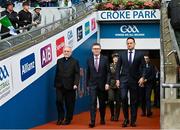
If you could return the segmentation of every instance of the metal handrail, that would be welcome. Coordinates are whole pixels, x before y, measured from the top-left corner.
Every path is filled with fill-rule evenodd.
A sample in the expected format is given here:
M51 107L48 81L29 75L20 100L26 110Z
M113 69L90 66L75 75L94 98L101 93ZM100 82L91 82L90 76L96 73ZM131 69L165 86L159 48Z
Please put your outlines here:
M24 30L29 28L33 28L32 27L37 25L34 24L30 24L24 27L21 27L14 30L17 32L21 31L19 30ZM80 4L75 4L75 8L81 7L85 7L83 5L85 4L82 2L78 3ZM75 9L72 7L59 7L56 9ZM5 35L9 34L9 32L5 32L5 33L0 34L0 37ZM62 19L66 19L70 17L75 14L74 12L72 15L68 16L67 16L64 18ZM90 7L94 6L93 2L89 7ZM59 20L55 20L57 21L61 20L60 18ZM82 12L80 11L82 10L78 11L78 12ZM50 24L52 24L51 22ZM77 11L76 10L76 12L77 12ZM44 27L44 26L43 25L43 27Z
M34 24L30 24L24 27L21 27L13 30L15 30L15 32L19 32L20 30L24 30L29 28L30 27L36 26ZM6 33L2 33L1 32L0 37L6 35L10 33L8 32L4 32Z
M164 50L162 41L163 35L162 28L161 30L161 48L160 52L161 62L161 84L162 88L179 88L180 86L180 84L178 83L165 83L165 65L164 67L165 62L164 53L163 54ZM172 49L167 55L168 58L171 54L174 54L175 56L176 61L177 65L180 65L180 50L177 43L174 33L174 31L170 23L170 21L168 21L168 25L170 32L171 39L173 47L173 51ZM162 7L164 8L167 8L166 3L166 1L165 0ZM161 21L161 26L162 24L162 19ZM162 97L164 97L163 95Z
M86 9L79 10L71 15L65 17L65 18L57 20L52 23L50 23L44 26L35 28L36 29L31 30L27 32L21 33L23 34L18 34L17 36L13 36L2 40L1 39L0 44L3 43L8 46L7 49L0 51L0 60L1 60L9 56L26 48L35 44L37 44L37 42L34 42L38 40L38 42L39 42L48 38L56 34L73 25L78 22L91 13L95 11L94 10L92 7L94 5L91 5L85 8ZM45 32L39 35L32 37L28 38L25 36L30 36L28 35L34 33L37 31L43 31L41 30L46 30ZM12 44L19 38L23 38L24 36L26 39L26 41L24 41L16 45ZM9 47L9 42L12 45L10 46ZM12 40L13 42L11 42Z
M167 88L180 88L180 83L164 83L163 82L162 87Z
M59 19L51 23L45 25L41 27L38 27L38 29L43 28L58 22L59 21L66 20L64 19L69 19L69 17L75 16L73 15L83 12L81 11L85 9L83 9L78 11L77 11L73 13L69 16L64 17L63 19ZM30 24L24 27L21 27L17 29L14 30L17 32L21 30L24 30L29 28L35 26L35 24ZM8 32L0 34L0 36L2 36L10 33ZM87 7L88 9L93 6L95 6L93 4ZM72 8L73 7L68 7L68 9ZM22 34L23 34L23 33L22 32Z
M163 54L164 50L163 43L162 44L163 40L163 29L159 29L161 30L160 47L161 45L160 54L160 60L161 58L160 67L160 80L161 78L160 82L160 86L162 86L162 85L165 81L165 69L164 62L165 64L164 56L164 52ZM163 93L165 92L164 88L160 87L161 92L160 90L160 96L164 98L165 94ZM164 3L162 1L161 10L161 15L162 13L163 9L164 5L163 7ZM162 22L163 22L161 18L160 23L160 27L162 28ZM162 15L161 16L162 18Z

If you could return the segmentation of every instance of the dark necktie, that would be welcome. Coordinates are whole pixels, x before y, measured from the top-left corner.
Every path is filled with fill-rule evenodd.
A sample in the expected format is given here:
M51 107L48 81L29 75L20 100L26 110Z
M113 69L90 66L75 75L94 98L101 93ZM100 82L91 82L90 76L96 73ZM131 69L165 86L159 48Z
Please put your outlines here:
M129 64L132 64L132 51L129 51Z
M96 55L95 60L95 68L98 73L99 64L98 63L98 57Z

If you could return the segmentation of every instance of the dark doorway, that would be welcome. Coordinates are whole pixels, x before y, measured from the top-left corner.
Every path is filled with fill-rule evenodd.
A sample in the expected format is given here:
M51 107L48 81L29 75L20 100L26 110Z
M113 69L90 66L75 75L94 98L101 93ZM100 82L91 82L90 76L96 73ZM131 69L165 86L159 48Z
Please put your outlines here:
M160 69L160 51L158 50L141 50L145 52L144 53L150 54L149 55L149 56L151 60L152 64L156 66L159 71ZM115 53L119 53L119 55L122 50L102 50L102 54L108 57L110 64L112 61L112 54Z

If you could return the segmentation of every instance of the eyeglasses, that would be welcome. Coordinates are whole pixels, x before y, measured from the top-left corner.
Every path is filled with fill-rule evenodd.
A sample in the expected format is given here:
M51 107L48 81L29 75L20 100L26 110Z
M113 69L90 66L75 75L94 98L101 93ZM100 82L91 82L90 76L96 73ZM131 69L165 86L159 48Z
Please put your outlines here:
M63 51L66 52L71 52L69 51Z
M91 48L94 50L100 50L102 48Z

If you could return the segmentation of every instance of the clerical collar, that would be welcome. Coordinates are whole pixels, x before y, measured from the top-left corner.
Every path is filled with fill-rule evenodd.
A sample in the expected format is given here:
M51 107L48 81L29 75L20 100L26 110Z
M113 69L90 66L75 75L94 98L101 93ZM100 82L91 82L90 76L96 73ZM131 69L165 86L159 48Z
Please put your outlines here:
M64 61L65 59L66 61L70 59L72 57L64 57Z

